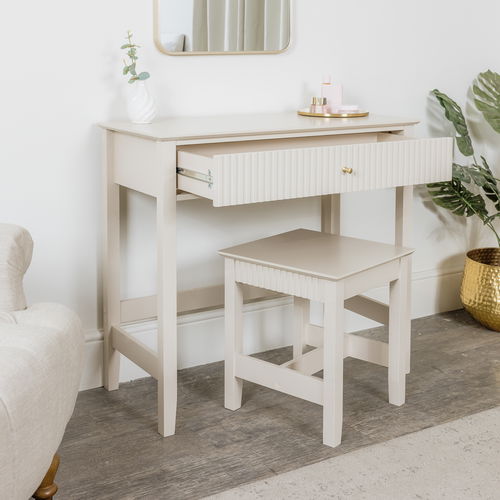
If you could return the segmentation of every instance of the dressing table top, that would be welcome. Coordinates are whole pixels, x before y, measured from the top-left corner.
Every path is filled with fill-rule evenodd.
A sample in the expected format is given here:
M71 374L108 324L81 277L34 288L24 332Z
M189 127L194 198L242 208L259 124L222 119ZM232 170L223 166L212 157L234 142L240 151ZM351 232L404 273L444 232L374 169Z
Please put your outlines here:
M195 117L173 117L158 120L151 124L142 125L124 121L113 121L101 123L101 127L109 130L154 140L167 141L181 141L199 139L211 139L227 137L264 136L284 134L333 132L337 131L367 129L375 131L382 129L392 128L396 129L417 124L418 120L375 115L359 118L315 118L300 116L295 112L284 113L228 115Z

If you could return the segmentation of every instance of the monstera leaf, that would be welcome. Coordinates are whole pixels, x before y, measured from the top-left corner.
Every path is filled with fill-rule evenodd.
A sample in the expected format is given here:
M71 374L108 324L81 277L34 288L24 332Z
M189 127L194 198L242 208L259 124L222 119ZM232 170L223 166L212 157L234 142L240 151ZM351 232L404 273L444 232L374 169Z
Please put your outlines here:
M457 103L445 94L436 89L431 92L437 99L440 104L444 109L446 118L452 123L457 133L456 142L461 153L465 156L472 156L474 152L466 121L461 109Z
M482 113L486 120L496 132L500 133L500 75L490 70L479 74L475 83L473 86L473 92L475 96L475 103L477 107Z
M497 180L494 175L485 158L481 156L482 164L484 165L478 167L482 175L485 183L481 186L486 196L493 202L496 209L500 212L500 190L498 186Z
M460 181L453 179L453 181L428 184L428 191L432 198L435 204L448 210L454 214L460 216L470 217L477 214L484 222L488 217L488 212L483 198L478 194L476 195L463 186Z
M485 158L481 156L482 165L473 164L469 166L463 165L453 164L452 177L457 181L468 184L472 183L481 188L487 198L491 200L495 206L496 210L500 211L500 190L498 186L497 181Z
M467 184L472 183L476 184L478 186L482 187L486 182L482 173L476 165L460 165L453 162L452 169L452 177L456 180Z

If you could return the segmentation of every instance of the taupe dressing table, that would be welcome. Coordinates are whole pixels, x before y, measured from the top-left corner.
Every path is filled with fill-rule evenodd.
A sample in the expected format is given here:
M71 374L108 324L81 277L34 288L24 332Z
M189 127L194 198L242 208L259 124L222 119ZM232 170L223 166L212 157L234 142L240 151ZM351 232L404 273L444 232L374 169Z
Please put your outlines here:
M118 389L120 352L158 380L158 432L164 436L175 434L177 387L177 312L222 306L223 300L223 285L178 293L176 282L176 203L198 197L213 200L213 207L219 207L315 196L321 196L321 231L340 234L340 193L387 188L396 188L395 225L395 244L410 247L412 194L414 185L449 180L451 176L453 145L453 138L412 138L413 120L376 116L361 118L328 119L300 117L293 113L193 118L170 118L147 125L137 125L127 122L108 122L100 125L104 130L105 218L104 287L104 311L105 365L104 385L109 390ZM132 189L157 198L157 264L158 288L156 296L122 300L120 294L120 260L119 187ZM154 352L123 330L122 324L158 316L158 351ZM389 321L387 305L360 295L346 301L346 308L381 323ZM381 363L379 351L371 349L370 340L355 342L365 359ZM262 294L249 287L246 298L256 298ZM408 370L409 366L409 332L404 332L408 345Z

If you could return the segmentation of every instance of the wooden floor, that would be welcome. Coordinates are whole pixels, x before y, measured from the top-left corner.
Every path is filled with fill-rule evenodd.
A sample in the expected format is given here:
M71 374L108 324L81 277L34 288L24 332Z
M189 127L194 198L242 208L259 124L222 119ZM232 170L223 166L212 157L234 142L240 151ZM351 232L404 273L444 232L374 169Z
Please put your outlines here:
M387 403L387 369L347 358L345 365L344 429L342 445L334 450L322 445L321 407L248 383L244 385L243 407L235 413L223 409L223 363L216 363L179 372L179 398L177 435L163 439L156 433L156 382L149 378L122 385L119 391L112 392L96 389L80 393L75 411L60 449L61 465L57 480L61 489L56 497L60 500L139 499L196 499L360 448L500 405L500 334L482 328L461 311L415 320L412 325L413 337L412 369L407 385L407 403L398 409ZM266 354L263 358L281 363L290 357L290 350L282 349ZM384 328L362 333L377 338L384 338Z

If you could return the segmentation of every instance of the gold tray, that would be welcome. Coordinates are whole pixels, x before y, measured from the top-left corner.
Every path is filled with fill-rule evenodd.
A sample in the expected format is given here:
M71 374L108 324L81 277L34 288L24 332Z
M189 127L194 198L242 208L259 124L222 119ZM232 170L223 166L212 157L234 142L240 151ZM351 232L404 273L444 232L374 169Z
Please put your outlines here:
M362 111L354 113L313 113L305 109L303 110L298 110L297 112L299 115L312 117L333 118L346 118L365 117L369 115L369 111Z

